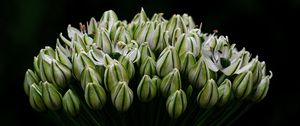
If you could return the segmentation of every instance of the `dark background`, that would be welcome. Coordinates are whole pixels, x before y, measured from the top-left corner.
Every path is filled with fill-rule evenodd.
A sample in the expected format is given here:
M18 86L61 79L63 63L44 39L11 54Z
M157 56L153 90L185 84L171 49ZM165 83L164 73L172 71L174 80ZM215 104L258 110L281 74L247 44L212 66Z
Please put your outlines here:
M119 19L131 20L135 14L139 12L143 6L149 18L156 12L163 12L166 19L170 18L172 14L180 14L187 13L192 16L197 24L203 23L203 32L210 32L217 28L220 34L224 34L229 36L230 42L237 43L238 48L246 47L254 56L258 54L260 60L266 61L267 68L273 70L274 76L271 81L269 92L265 100L251 108L235 125L290 125L294 123L299 124L300 105L299 90L299 76L295 73L299 67L298 56L299 52L298 48L299 38L299 19L300 0L294 0L271 1L263 0L228 0L218 1L208 0L204 1L178 0L108 0L104 1L100 0L85 0L80 2L69 0L9 0L0 2L0 80L0 125L44 125L52 123L41 114L31 109L28 99L23 90L23 80L25 72L28 68L33 69L33 56L37 55L40 49L47 45L54 47L56 39L60 32L66 33L66 28L68 24L78 27L79 22L85 22L94 16L98 21L105 10L112 9L118 14Z

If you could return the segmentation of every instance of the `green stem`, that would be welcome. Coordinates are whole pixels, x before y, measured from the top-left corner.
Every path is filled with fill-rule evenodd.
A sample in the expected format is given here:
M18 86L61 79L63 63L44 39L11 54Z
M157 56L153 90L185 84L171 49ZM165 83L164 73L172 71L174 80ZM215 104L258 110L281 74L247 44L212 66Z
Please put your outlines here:
M252 104L248 104L238 115L233 118L235 119L230 120L230 122L225 126L230 126L231 125L235 122L242 116L251 108Z
M228 108L224 113L222 116L220 116L218 120L219 120L221 121L217 121L211 125L221 126L219 125L221 125L235 112L239 109L242 104L241 100L240 102L239 100L238 102L232 105L232 107L228 107Z

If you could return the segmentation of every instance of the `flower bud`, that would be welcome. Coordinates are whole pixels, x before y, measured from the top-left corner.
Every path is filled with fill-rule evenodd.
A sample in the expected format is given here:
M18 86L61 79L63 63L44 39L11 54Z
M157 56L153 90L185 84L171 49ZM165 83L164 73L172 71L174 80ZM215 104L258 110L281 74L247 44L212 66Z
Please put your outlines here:
M87 104L89 107L90 108L94 110L98 110L102 109L106 102L107 98L107 96L104 89L101 85L94 83L88 83L86 86L84 93L85 100Z
M178 28L182 31L180 32L186 33L187 31L186 25L184 21L183 20L180 15L173 15L169 21L166 27L166 30L170 32L169 33L171 37L172 38L173 38L176 28Z
M161 82L162 80L157 76L155 75L153 76L151 82L152 80L152 83L156 85L157 92L157 96L161 95L160 94L160 88Z
M34 109L39 112L45 111L46 109L44 102L42 98L42 92L39 87L39 86L34 83L33 84L32 83L30 87L29 98L30 104L32 107Z
M154 27L152 31L148 31L150 32L146 39L146 40L149 44L150 49L155 52L159 53L166 47L166 43L164 42L163 41L163 36L164 26L167 23L159 23L156 27L155 29Z
M136 42L132 40L130 43L125 46L123 54L124 55L129 58L132 63L135 63L140 61L141 54L138 48L138 46Z
M146 58L148 57L152 57L154 61L155 59L155 55L151 50L148 43L146 42L145 42L141 44L139 48L140 54L141 52L139 63L138 61L138 65L141 65L144 61L145 63Z
M95 66L95 64L93 62L87 55L84 51L79 52L81 53L75 53L72 58L73 68L72 66L73 72L72 70L73 76L76 78L74 79L80 80L81 76L81 73L86 66L96 67Z
M210 79L204 86L199 93L197 97L197 101L199 106L203 108L210 108L214 106L218 101L219 97L218 90L217 86L214 80L212 79Z
M137 95L140 101L144 102L148 102L152 100L156 95L157 94L157 90L156 83L152 83L152 81L149 75L144 75L141 80L138 86L137 91Z
M118 22L118 18L116 14L113 10L107 10L109 11L105 11L102 16L99 22L99 24L98 28L103 28L109 30L110 30L113 25L117 20Z
M181 79L180 74L178 69L175 68L163 78L160 86L160 90L163 95L163 96L167 97L171 94L177 90L181 89L182 85L181 84Z
M152 33L150 31L154 29L154 23L150 22L147 22L144 24L139 28L138 28L133 37L134 37L137 42L137 43L142 44L144 41L145 43L147 38L145 37L150 36L148 35Z
M180 55L180 62L181 64L180 71L182 75L188 77L188 75L190 71L191 68L196 64L196 60L193 54L194 53L188 52L183 53L185 54Z
M55 54L56 58L56 60L60 61L61 63L65 65L70 69L72 68L72 64L68 57L65 53L66 53L68 52L63 52L61 48L63 47L58 47L57 45L55 52L56 56Z
M235 94L235 96L239 99L243 99L247 98L250 94L252 90L253 84L252 73L253 72L249 71L246 73L242 73L238 75L237 76L234 80L233 83L233 90Z
M157 61L156 67L157 73L158 75L163 76L167 75L170 72L175 68L180 69L180 61L179 56L175 48L171 46L167 47L164 51L163 50L159 57Z
M114 88L112 89L111 94L111 99L113 104L118 111L122 112L126 112L129 108L131 105L133 101L133 93L131 89L129 87L127 83L128 82L121 81L123 82L118 82Z
M135 73L135 69L134 65L130 60L128 57L124 56L120 56L118 60L123 66L126 70L128 75L129 79L132 79L134 77Z
M106 90L110 92L113 88L114 86L118 84L119 81L124 81L128 83L129 82L129 78L125 68L118 62L112 64L107 67L104 73L104 82Z
M97 84L102 85L103 82L102 77L98 71L94 68L89 66L86 66L82 72L80 82L81 82L81 86L84 91L88 83L93 83Z
M69 24L67 28L68 36L68 37L72 39L72 40L75 39L76 39L76 35L78 35L78 37L82 38L83 34L82 32L75 28L70 25Z
M202 57L201 57L193 67L191 68L190 69L188 76L188 78L191 84L196 88L198 88L198 89L203 87L208 81L211 77L210 72L204 61Z
M63 104L63 108L67 114L72 115L70 116L75 116L79 113L80 109L80 101L77 95L73 93L71 89L69 89L65 94L63 97L62 104Z
M231 97L231 92L232 94L231 89L231 81L227 79L225 79L218 88L219 97L218 106L222 106L226 104L227 104Z
M156 64L155 60L151 57L147 57L144 61L144 63L143 61L140 67L140 70L139 71L141 76L145 75L154 76L156 73Z
M182 16L183 20L185 23L188 30L194 29L196 26L194 22L192 17L187 14L183 14Z
M170 117L175 119L179 117L182 113L183 114L187 106L187 98L185 92L183 90L179 89L180 90L177 90L169 96L166 102L166 108L168 112Z
M72 74L70 69L66 66L58 61L54 60L52 62L53 78L52 82L58 86L62 88L65 88L70 81L72 77Z
M31 85L34 83L39 83L39 81L40 81L38 77L32 70L28 69L25 74L25 76L23 86L24 90L26 94L27 95L29 96Z
M42 94L43 100L48 109L52 110L53 111L60 109L62 105L62 97L61 95L53 85L54 84L51 84L46 81L42 85Z
M101 29L96 29L95 37L94 38L93 42L97 44L100 48L101 50L102 48L103 52L110 54L112 53L113 49L113 47L112 42L106 29L100 30Z
M149 20L143 8L142 7L140 13L136 14L133 19L132 22L136 24L140 24L144 23Z
M160 23L166 21L163 17L163 13L157 13L159 14L155 13L151 19L152 22L159 22Z
M93 17L92 17L87 25L87 31L89 35L94 35L97 28L98 24L95 18Z
M131 41L131 37L129 32L127 31L126 30L124 26L120 26L122 27L119 27L116 31L112 40L113 40L113 43L118 43L116 42L121 41L125 43L129 43Z
M267 94L269 87L270 80L272 77L272 73L271 71L271 75L270 75L263 77L259 84L257 86L255 90L254 91L253 95L251 99L253 100L251 101L258 102L259 102L265 98Z
M184 54L186 52L192 52L195 58L196 57L199 55L200 45L200 43L197 43L196 39L187 35L188 34L182 34L177 40L176 44L175 42L175 47L177 51L179 54L180 55Z

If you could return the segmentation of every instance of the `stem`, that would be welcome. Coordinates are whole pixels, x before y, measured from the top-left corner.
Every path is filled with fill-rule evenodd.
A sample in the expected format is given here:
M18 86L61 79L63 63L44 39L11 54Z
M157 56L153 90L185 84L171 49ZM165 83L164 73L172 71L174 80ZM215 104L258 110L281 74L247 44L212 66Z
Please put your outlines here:
M220 116L218 120L219 120L221 121L217 121L212 124L212 125L216 125L219 126L223 124L232 114L238 110L242 103L243 102L239 101L238 102L232 105L232 107L228 107L228 108L224 113L222 116Z
M243 115L252 107L252 104L248 104L236 117L233 117L235 118L231 120L226 126L230 126L231 125L235 122Z

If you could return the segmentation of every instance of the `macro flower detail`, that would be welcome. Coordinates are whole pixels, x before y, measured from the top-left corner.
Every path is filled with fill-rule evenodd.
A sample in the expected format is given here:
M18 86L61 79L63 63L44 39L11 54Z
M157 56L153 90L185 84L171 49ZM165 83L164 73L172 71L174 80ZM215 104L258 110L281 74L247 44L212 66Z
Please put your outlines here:
M202 28L202 22L198 27L190 15L186 14L181 15L177 14L167 18L161 13L156 13L150 18L142 8L141 11L135 15L131 21L120 20L115 12L111 10L105 11L100 19L92 18L86 24L80 23L79 29L70 25L66 27L67 35L60 33L54 48L47 46L39 51L33 59L33 68L29 68L25 73L23 85L24 92L29 98L28 102L33 109L46 115L50 114L59 117L57 121L63 125L93 125L97 126L136 125L181 125L185 126L212 125L223 125L236 120L242 115L238 115L240 110L246 111L249 106L262 101L267 95L273 73L268 74L265 60L260 62L259 56L252 57L251 53L244 48L238 48L229 40L228 36L218 35L218 33L203 33Z

